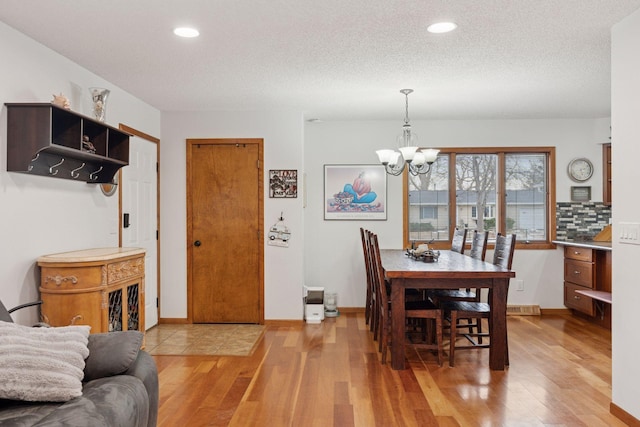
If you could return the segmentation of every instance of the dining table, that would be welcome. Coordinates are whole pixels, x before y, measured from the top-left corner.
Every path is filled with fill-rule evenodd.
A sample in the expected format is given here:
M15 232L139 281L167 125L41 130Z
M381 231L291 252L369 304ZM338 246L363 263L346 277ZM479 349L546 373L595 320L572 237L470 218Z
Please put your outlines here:
M439 289L484 288L490 289L488 301L490 308L490 320L492 340L489 350L489 365L491 370L504 370L507 362L507 340L506 311L509 280L516 275L514 271L449 250L441 250L437 260L426 262L409 256L407 251L396 249L380 249L381 262L385 276L391 287L391 365L394 370L405 370L405 289Z

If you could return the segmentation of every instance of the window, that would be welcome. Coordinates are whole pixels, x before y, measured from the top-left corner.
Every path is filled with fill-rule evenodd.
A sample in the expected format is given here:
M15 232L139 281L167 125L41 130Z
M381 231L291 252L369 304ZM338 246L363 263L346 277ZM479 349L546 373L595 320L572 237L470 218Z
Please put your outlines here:
M437 246L445 247L450 242L453 229L464 226L470 230L489 231L490 240L494 239L498 232L505 234L516 233L519 246L525 245L532 248L549 248L555 235L555 185L552 172L555 167L555 149L551 147L519 147L515 148L474 148L442 149L429 174L414 176L409 174L406 182L407 200L405 220L407 233L404 244L408 247L412 241L431 241Z
M484 211L483 216L485 218L494 218L495 216L495 204L491 205L489 205L484 207ZM477 214L478 212L478 207L476 206L472 206L471 208L471 212L472 218L477 220L478 218Z
M420 218L421 220L428 219L436 219L438 218L438 214L437 207L433 206L421 206L420 211Z

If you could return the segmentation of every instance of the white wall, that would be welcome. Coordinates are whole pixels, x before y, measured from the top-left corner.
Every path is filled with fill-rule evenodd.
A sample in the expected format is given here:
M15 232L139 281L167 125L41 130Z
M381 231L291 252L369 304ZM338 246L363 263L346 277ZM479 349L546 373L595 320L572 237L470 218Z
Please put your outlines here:
M161 318L187 318L186 270L186 138L264 138L264 175L265 273L265 319L302 319L303 256L304 238L302 206L303 202L303 114L296 112L205 112L199 113L167 112L162 114L161 173L161 242L162 246L161 263ZM269 199L268 194L268 180L267 173L269 169L298 169L299 193L296 199ZM281 211L292 234L289 247L285 248L266 245L266 233L269 227L279 219Z
M359 233L360 226L378 232L382 248L402 248L402 177L388 177L388 221L324 221L323 216L323 164L377 164L376 149L393 147L402 122L400 117L397 121L329 122L307 123L305 134L305 169L307 176L307 207L305 211L305 282L312 286L323 286L338 293L338 305L345 307L364 307L365 287L365 275ZM578 119L570 120L420 121L412 121L413 128L422 145L437 147L512 146L556 146L557 201L571 201L569 188L572 184L566 173L567 164L573 157L584 156L592 160L595 167L594 175L586 184L592 186L593 201L602 201L602 143L609 140L609 119ZM519 279L524 279L525 291L510 291L509 304L538 304L544 308L563 308L563 258L561 249L547 250L516 251L513 267Z
M640 246L621 244L616 240L615 231L619 222L640 222L639 202L633 197L638 194L638 182L640 182L640 168L638 168L638 141L640 141L640 81L637 74L640 69L640 11L637 11L612 28L612 164L613 204L616 208L613 212L613 285L612 336L612 402L636 418L640 420L640 406L637 399L640 394L640 365L637 360L640 349L640 333L637 328L636 316L640 301L638 270L638 261L640 257Z
M45 254L96 247L118 245L117 230L118 210L116 197L106 198L97 186L68 180L6 172L6 155L7 115L4 102L50 102L53 94L63 93L70 98L72 111L90 114L90 100L87 87L95 86L109 88L111 92L107 107L107 123L117 127L120 122L159 137L160 123L159 112L101 78L0 22L0 56L3 63L0 74L0 186L0 299L8 308L38 298L39 273L35 263L38 257ZM14 320L27 324L36 320L36 310L23 310L13 314Z

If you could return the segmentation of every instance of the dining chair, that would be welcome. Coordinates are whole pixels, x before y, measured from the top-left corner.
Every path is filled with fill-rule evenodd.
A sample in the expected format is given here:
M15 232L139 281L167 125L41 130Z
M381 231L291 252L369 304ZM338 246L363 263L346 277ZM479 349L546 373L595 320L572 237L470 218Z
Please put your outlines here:
M368 231L361 227L360 228L360 232L363 254L366 277L366 289L365 312L365 322L368 326L370 324L372 305L375 297L372 292L372 286L371 281L372 281L369 257L367 252L368 250Z
M373 257L374 273L374 286L379 303L378 305L379 327L379 350L381 353L381 360L382 364L386 364L387 354L391 345L391 317L393 308L390 303L390 299L381 261L377 235L372 232L370 239ZM442 311L427 299L415 300L405 301L405 318L413 320L416 319L431 320L435 321L435 328L431 328L436 332L436 342L432 344L430 336L425 336L424 340L416 342L410 341L405 334L402 338L405 344L409 344L416 348L436 350L437 356L438 364L442 366L443 352L442 321ZM423 328L423 336L426 335Z
M449 300L460 301L480 301L480 289L467 288L458 290L452 289L434 290L429 293L430 298L434 303L438 304L443 301ZM474 229L470 250L468 255L472 258L484 261L486 254L489 233L487 231L479 232Z
M467 228L459 229L461 228L456 228L453 235L451 245L451 250L458 253L463 254L465 246L467 233Z
M456 350L478 348L489 348L492 343L492 328L490 320L491 307L488 303L476 301L443 301L440 306L444 315L444 319L448 320L448 324L450 336L449 347L449 365L454 367L455 353ZM516 234L511 234L506 236L498 233L496 240L493 260L493 264L509 270L511 269L514 254L516 239ZM476 331L458 332L459 328L467 329L467 325L458 325L458 319L477 319L478 327ZM481 325L482 319L489 319L488 332L482 332ZM460 336L471 343L466 345L457 344L457 340ZM509 361L508 340L506 346L506 353L505 357L506 365L509 365ZM483 341L483 338L489 338L489 343ZM489 301L491 298L491 288L490 290Z

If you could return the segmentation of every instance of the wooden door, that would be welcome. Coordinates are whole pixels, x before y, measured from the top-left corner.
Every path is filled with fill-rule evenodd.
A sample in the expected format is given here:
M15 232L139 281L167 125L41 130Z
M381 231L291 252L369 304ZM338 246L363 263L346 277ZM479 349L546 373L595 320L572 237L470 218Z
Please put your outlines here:
M187 179L188 273L189 317L193 323L263 323L263 216L262 139L188 139L187 144Z

